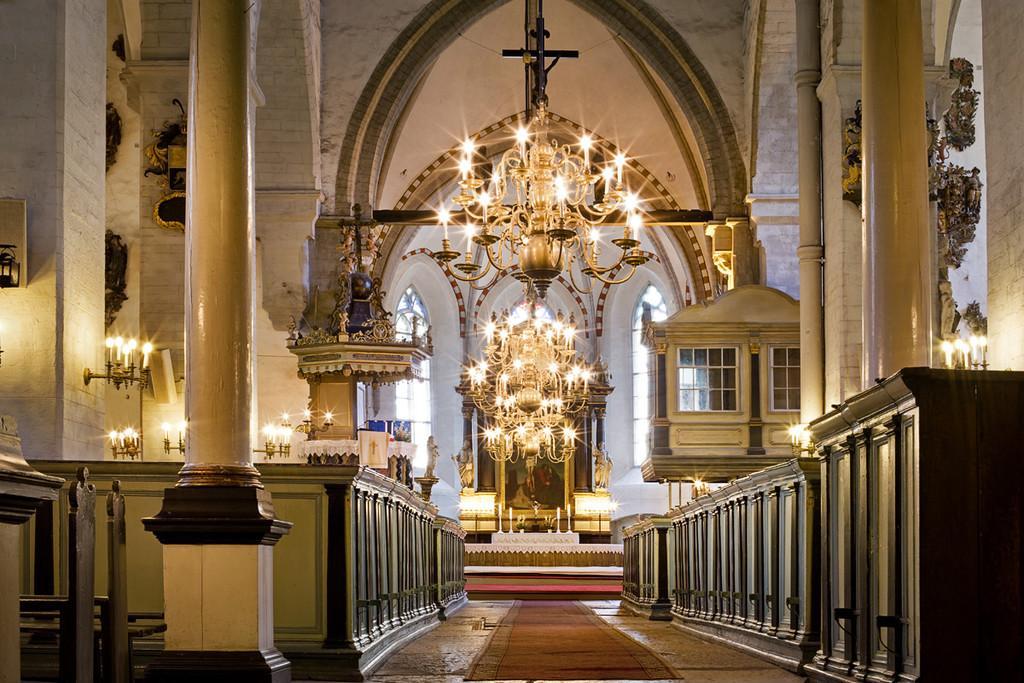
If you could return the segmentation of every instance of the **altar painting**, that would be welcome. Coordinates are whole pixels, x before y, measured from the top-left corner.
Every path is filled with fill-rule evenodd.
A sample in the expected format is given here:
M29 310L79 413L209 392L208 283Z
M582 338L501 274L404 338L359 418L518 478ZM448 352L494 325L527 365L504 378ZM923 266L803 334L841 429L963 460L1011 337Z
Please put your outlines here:
M515 462L505 462L504 467L504 478L503 497L505 509L529 509L535 501L544 509L565 508L566 479L565 481L565 463L554 463L545 459L539 459L533 463L528 463L524 458Z

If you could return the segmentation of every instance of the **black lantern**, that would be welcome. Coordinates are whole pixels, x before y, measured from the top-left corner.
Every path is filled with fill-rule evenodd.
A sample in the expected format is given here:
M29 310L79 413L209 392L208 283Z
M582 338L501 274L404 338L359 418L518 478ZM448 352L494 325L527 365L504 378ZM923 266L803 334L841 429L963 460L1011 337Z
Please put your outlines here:
M0 244L0 288L9 288L18 287L20 282L20 263L16 260L15 245L7 244Z

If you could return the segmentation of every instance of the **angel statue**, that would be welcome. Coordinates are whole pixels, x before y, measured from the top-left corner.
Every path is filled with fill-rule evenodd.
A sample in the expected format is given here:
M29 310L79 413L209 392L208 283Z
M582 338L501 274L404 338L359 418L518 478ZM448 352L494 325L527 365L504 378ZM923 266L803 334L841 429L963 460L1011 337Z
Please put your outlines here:
M609 488L613 465L613 461L607 453L603 443L598 445L595 451L594 480L597 489L606 490Z
M472 489L474 482L474 460L472 447L468 439L464 441L464 446L457 456L452 456L452 460L457 464L461 483L463 489Z
M438 448L434 438L431 434L427 440L427 460L424 475L425 478L435 478L435 470L439 455Z

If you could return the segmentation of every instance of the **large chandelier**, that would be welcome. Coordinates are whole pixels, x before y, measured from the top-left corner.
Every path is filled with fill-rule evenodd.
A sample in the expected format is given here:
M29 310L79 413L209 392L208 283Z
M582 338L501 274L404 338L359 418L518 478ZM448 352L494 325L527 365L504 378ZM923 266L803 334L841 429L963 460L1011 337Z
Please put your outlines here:
M445 206L438 211L438 222L444 230L442 248L432 254L450 276L465 282L477 282L493 270L500 273L518 269L517 276L531 283L542 298L552 280L566 271L575 290L590 292L590 277L611 285L625 282L651 257L640 249L639 232L643 224L637 195L627 190L622 180L627 157L621 152L601 166L592 156L595 140L588 134L582 134L574 145L564 144L550 135L545 88L547 70L543 16L537 16L536 50L506 51L514 56L521 55L527 63L527 86L532 80L533 118L515 131L515 143L500 157L488 179L478 176L473 160L478 150L473 139L465 139L459 164L459 192L452 200L459 210L455 215ZM623 231L611 239L613 258L602 256L602 227L621 225ZM449 227L462 227L468 239L464 253L453 248L449 235ZM577 281L577 272L587 280Z
M551 321L534 315L529 319L514 325L507 317L500 325L493 317L484 328L485 345L483 358L467 366L465 392L487 419L488 425L484 430L484 446L491 458L500 461L515 461L522 457L527 459L546 458L555 462L562 462L571 457L576 445L575 418L582 413L589 401L591 384L596 377L593 368L578 360L575 349L575 327L572 319L565 320L560 313Z

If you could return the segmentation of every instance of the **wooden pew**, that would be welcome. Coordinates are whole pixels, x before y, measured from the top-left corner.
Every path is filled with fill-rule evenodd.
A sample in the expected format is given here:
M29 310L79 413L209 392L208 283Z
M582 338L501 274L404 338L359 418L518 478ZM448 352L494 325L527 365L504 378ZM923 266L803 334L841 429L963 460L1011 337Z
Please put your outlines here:
M132 640L165 631L162 613L128 613L125 501L120 491L120 482L115 480L106 499L108 546L107 596L94 596L95 524L95 487L87 482L88 470L80 467L76 482L69 491L69 514L67 554L69 596L23 596L21 602L22 632L59 635L59 680L82 682L96 679L114 683L128 683L133 680ZM102 657L95 661L97 646Z
M100 622L102 647L103 679L109 683L128 683L133 680L132 643L135 639L166 631L162 613L128 613L125 499L120 490L120 481L114 480L106 499L108 542L108 596L97 599L101 608Z
M71 683L87 683L94 680L94 637L93 616L95 600L94 587L95 525L95 488L88 480L88 468L80 467L77 471L76 480L70 483L68 490L68 539L66 563L68 576L68 593L63 596L22 596L20 606L23 620L22 631L38 633L51 633L56 629L59 634L59 680ZM59 619L57 625L51 620L55 616ZM25 622L26 617L37 621Z

